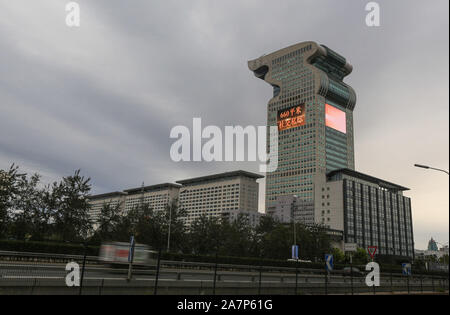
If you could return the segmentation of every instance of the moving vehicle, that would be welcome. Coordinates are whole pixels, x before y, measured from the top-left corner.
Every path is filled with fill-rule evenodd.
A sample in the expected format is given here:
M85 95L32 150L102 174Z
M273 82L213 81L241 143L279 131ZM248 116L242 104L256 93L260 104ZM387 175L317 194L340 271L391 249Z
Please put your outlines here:
M109 243L104 243L101 245L99 257L100 261L102 261L106 264L113 266L128 265L129 263L128 257L129 259L130 244L123 242L113 242ZM155 266L157 262L158 252L152 250L149 246L142 244L136 244L134 249L133 266Z

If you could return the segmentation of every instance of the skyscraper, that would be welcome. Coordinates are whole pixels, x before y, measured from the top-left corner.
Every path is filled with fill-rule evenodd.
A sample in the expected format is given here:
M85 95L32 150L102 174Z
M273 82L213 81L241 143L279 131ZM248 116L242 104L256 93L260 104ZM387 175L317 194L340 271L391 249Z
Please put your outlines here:
M273 98L269 101L267 111L267 126L278 126L279 135L278 144L278 170L266 175L266 213L287 222L317 223L342 234L341 247L345 243L356 243L359 247L378 246L378 254L408 257L414 257L414 243L411 204L411 199L403 195L407 188L382 179L355 171L353 113L356 103L356 95L353 89L342 80L352 72L352 67L342 56L325 46L312 42L304 42L280 50L248 62L248 66L255 76L269 83L273 88Z
M279 126L279 166L277 171L266 175L266 210L275 205L277 197L295 194L302 200L313 205L315 183L325 181L328 172L338 169L355 169L354 152L353 113L356 102L356 94L350 86L343 82L344 78L352 72L352 67L342 56L325 46L312 42L303 42L277 51L248 62L248 66L255 76L269 83L273 88L273 98L269 101L267 111L267 126Z

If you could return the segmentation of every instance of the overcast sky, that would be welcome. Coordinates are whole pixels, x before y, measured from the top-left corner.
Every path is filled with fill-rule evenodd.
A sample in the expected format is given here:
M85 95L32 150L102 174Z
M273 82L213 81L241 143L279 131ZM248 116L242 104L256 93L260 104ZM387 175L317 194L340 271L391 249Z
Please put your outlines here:
M82 26L70 29L65 23L67 0L0 0L0 168L4 169L14 162L25 171L42 173L44 182L53 181L78 169L92 178L93 193L100 193L153 184L241 168L250 171L258 171L258 163L173 163L168 153L173 142L169 137L171 128L177 125L192 126L192 117L201 117L204 125L266 125L266 105L272 94L270 86L254 77L247 67L247 61L296 43L309 40L324 44L346 57L355 70L346 80L356 91L359 99L354 112L356 170L412 188L406 195L412 198L416 248L425 248L430 236L442 243L448 242L449 222L448 175L414 168L413 163L427 164L449 170L449 31L448 0L419 1L405 0L378 1L381 8L381 27L370 28L365 25L365 0L198 0L118 1L110 0L79 0Z

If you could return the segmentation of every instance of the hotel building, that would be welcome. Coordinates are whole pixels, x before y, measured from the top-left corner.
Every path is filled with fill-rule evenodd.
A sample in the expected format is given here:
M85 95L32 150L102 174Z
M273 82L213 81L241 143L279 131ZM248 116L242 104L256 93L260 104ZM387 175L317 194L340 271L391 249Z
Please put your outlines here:
M352 72L353 68L344 57L327 47L313 42L303 42L274 52L248 62L248 66L255 76L271 85L273 89L273 95L267 106L267 126L278 126L279 135L278 144L278 170L266 175L266 213L275 217L282 222L293 221L315 223L321 224L332 230L342 231L343 238L342 242L357 243L359 247L380 246L380 254L414 257L410 198L402 196L406 188L355 171L353 114L356 104L356 94L352 87L344 82L344 78Z
M182 185L179 194L179 199L180 205L187 213L185 224L188 226L196 219L203 215L211 217L231 217L238 211L258 213L258 203L259 185L256 180L264 177L263 176L245 171L234 171L224 173L201 177L178 181L176 182Z
M142 203L148 203L154 211L162 211L173 201L177 201L186 212L185 223L187 227L196 219L203 215L210 217L218 217L231 220L235 220L240 214L247 218L249 223L254 226L258 224L262 214L258 212L258 203L259 185L256 180L264 177L260 175L243 171L235 171L177 181L177 184L168 183L124 190L123 192L117 192L92 196L90 197L91 215L94 219L100 214L101 209L105 203L113 205L120 204L125 214Z

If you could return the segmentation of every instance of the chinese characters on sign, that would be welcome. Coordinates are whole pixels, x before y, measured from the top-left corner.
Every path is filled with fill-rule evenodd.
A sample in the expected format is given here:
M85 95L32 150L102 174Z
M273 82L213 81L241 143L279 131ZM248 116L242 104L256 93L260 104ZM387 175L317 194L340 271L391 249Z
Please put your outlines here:
M281 131L296 127L301 126L305 124L305 104L301 104L296 106L278 111L277 120L278 130Z

